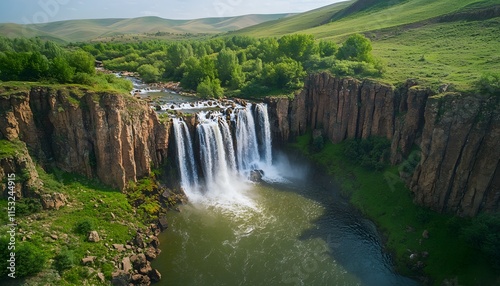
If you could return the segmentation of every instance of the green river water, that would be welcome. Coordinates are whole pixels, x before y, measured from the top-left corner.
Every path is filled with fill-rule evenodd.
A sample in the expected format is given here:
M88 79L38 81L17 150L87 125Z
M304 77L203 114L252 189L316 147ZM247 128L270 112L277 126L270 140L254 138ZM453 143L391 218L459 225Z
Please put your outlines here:
M162 254L153 262L153 267L158 268L163 276L161 285L417 285L414 281L394 273L389 255L383 252L380 237L373 223L362 216L339 195L338 189L325 176L288 165L286 169L281 170L287 180L271 183L243 183L232 191L237 195L200 199L180 207L180 212L169 212L168 217L170 228L160 235Z

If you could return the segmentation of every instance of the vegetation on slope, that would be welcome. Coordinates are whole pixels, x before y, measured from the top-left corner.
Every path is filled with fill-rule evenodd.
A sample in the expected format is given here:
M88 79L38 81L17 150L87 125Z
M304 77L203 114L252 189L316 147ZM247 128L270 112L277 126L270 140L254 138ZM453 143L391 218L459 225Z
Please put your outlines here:
M328 24L311 27L301 20L292 25L299 30L287 30L289 23L285 22L299 17L299 15L285 19L280 23L269 22L238 31L237 34L259 37L275 37L287 33L304 33L314 35L316 39L330 39L338 44L351 34L360 32L372 40L373 54L381 59L387 67L382 79L393 84L404 81L408 78L417 78L424 84L437 87L443 84L451 84L459 91L469 91L485 71L500 70L500 61L498 61L499 43L497 36L500 32L499 18L493 16L494 7L500 6L500 0L468 0L464 1L442 0L437 1L423 0L401 1L368 1L376 5L366 6L359 6L367 1L364 1L351 2L352 6L343 10ZM322 10L326 12L329 6L318 10L300 14L302 20ZM439 21L440 17L447 21Z
M16 203L17 241L19 248L25 248L36 258L19 264L32 270L25 273L18 273L19 278L30 276L40 271L42 273L25 281L33 284L44 285L55 283L62 285L76 285L86 281L94 285L106 285L97 278L97 272L102 272L109 280L114 269L113 257L118 254L116 250L110 251L108 246L114 243L126 244L135 234L136 229L144 228L143 221L134 214L125 194L113 189L108 188L97 182L75 175L67 174L54 169L51 175L39 167L38 172L44 184L44 190L49 193L56 192L62 193L69 198L69 204L58 210L42 210L40 202L29 198L23 198ZM81 263L81 259L90 255L97 257L92 267L94 271ZM93 243L87 241L88 233L92 229L99 233L101 241ZM1 213L2 228L2 234L6 234L7 211ZM7 200L1 199L0 204L3 210L7 205ZM2 259L2 272L7 271ZM49 260L53 263L44 263ZM1 275L3 279L7 275ZM7 250L1 247L2 251Z
M315 141L310 133L297 138L297 142L291 145L294 149L299 150L326 169L341 185L343 190L353 204L376 223L385 235L388 249L392 253L398 272L419 279L431 277L424 282L433 285L443 285L445 279L449 282L455 281L456 285L493 285L497 279L498 264L500 260L500 237L496 230L500 228L500 220L498 215L482 215L474 219L466 219L444 214L440 214L413 204L411 193L405 186L399 175L399 171L412 172L412 156L400 166L390 167L383 165L383 149L376 147L384 145L384 139L374 138L364 141L346 141L340 144L325 143L323 147Z

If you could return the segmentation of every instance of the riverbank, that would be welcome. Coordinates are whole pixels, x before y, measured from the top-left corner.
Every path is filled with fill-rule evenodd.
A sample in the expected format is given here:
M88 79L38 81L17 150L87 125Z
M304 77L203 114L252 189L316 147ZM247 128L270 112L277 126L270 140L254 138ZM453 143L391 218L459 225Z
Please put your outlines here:
M44 169L37 165L35 175L25 170L12 172L18 183L25 175L40 183L43 189L16 199L15 211L16 257L15 279L6 276L6 267L2 267L0 281L2 285L83 285L123 285L130 283L148 285L161 279L161 274L155 269L151 267L151 263L160 253L158 236L168 225L162 214L168 209L173 209L175 204L182 200L180 196L169 190L158 186L154 177L149 177L139 180L137 184L131 185L123 192L105 185L97 180L88 179L80 175L66 173L47 164ZM19 155L25 147L23 143L15 144L5 140L0 140L2 148L0 159ZM1 231L6 234L9 220L5 210L0 217ZM5 237L0 237L0 254L4 257L8 256ZM6 199L0 199L0 208L6 210L8 202ZM147 193L148 200L141 198L142 193ZM6 260L0 266L5 266Z
M313 142L311 132L297 138L296 142L289 145L293 150L298 150L316 163L320 164L342 186L343 194L349 197L351 203L364 213L368 217L375 222L386 238L387 251L392 254L397 271L406 276L414 277L426 285L438 285L457 282L461 285L494 285L497 277L486 256L469 246L460 235L460 226L466 224L467 220L443 214L439 214L413 204L412 194L405 186L398 174L398 167L387 167L380 171L368 171L347 159L344 154L345 142L340 144L325 143L324 147L319 151L314 151L311 147Z

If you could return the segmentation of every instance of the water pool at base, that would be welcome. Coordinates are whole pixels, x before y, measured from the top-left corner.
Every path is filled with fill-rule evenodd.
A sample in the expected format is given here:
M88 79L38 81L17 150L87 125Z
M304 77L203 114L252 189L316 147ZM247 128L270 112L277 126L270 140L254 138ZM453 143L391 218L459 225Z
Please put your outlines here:
M162 254L152 263L163 275L161 285L418 285L414 281L394 273L390 258L382 249L381 240L373 223L363 217L340 196L337 189L322 175L313 175L301 178L290 174L286 182L253 184L247 183L244 192L240 189L234 191L239 193L238 199L219 197L200 199L180 207L181 212L169 212L168 217L170 228L160 235Z

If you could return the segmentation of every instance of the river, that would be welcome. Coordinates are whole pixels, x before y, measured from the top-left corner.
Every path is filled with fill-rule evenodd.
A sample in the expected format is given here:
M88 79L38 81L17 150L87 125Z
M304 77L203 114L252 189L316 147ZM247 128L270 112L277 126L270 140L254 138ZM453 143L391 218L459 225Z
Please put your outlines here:
M171 212L167 215L171 227L160 236L162 253L153 264L163 275L162 284L169 285L417 285L414 281L394 273L390 257L384 252L380 237L373 223L362 216L339 193L338 189L328 178L302 164L298 165L288 163L287 157L282 155L278 167L284 180L272 183L245 183L244 191L238 190L241 196L237 198L209 198L180 206L180 212Z
M275 153L272 149L271 127L266 104L257 104L220 106L220 111L197 111L220 104L216 102L208 104L200 102L195 106L188 102L187 108L196 108L197 115L195 130L189 128L181 117L173 118L176 158L181 184L190 202L179 207L179 212L168 212L169 229L160 235L162 254L151 264L163 274L161 285L369 285L418 285L415 281L401 276L394 272L390 256L383 249L382 240L374 224L364 217L341 196L339 188L324 174L293 154ZM263 171L263 180L257 183L248 179L255 170ZM182 107L183 101L165 104L165 109Z

